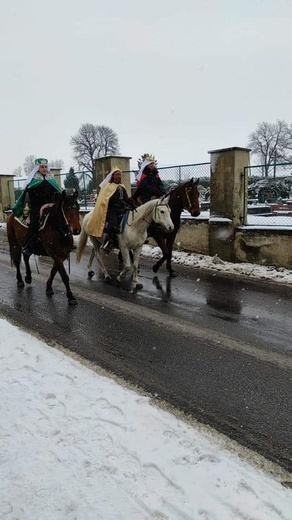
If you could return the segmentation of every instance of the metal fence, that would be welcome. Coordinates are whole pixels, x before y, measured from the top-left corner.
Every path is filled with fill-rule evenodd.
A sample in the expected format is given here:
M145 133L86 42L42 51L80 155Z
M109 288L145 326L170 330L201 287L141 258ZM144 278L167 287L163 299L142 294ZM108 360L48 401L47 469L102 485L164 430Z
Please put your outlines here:
M185 182L193 178L195 180L199 179L200 198L205 201L205 193L209 192L210 180L210 162L204 162L206 163L201 163L182 165L158 167L160 176L164 184L167 189L171 189L175 185ZM139 170L131 170L130 172L131 184L132 190L136 189L136 177Z
M74 172L75 176L78 180L78 186L75 186L79 193L79 199L81 206L86 209L90 209L94 206L95 202L95 197L96 191L93 190L93 184L92 173L89 171L81 171L79 172ZM61 182L62 186L65 186L65 180L69 173L60 173Z
M86 207L90 201L94 201L94 194L92 188L92 175L90 171L82 171L78 172L74 172L78 180L78 186L76 186L79 192L80 202ZM14 179L8 181L8 191L10 203L10 206L13 199L12 194L14 191L14 197L16 201L24 189L26 177L14 177ZM65 181L68 175L68 172L59 174L61 181L61 186L65 187Z
M160 176L166 187L170 189L175 185L188 180L193 177L195 180L199 177L200 193L202 198L204 198L205 194L209 189L210 181L210 163L197 163L199 164L194 164L171 166L163 167L159 168ZM82 205L86 208L93 205L96 192L92 186L92 173L88 171L74 172L78 180L78 185L79 197ZM15 201L23 191L26 178L24 177L16 177L14 180L8 181L9 187L10 201L14 199L11 196L14 189ZM136 189L136 177L138 173L138 170L132 170L124 173L129 173L130 175L131 186L132 190ZM61 182L61 186L65 185L65 180L68 176L68 172L60 174Z
M249 166L244 169L248 178L247 208L248 206L247 224L258 226L285 226L292 227L292 163L279 163L267 168L263 165ZM210 190L210 162L191 164L159 167L160 176L168 190L176 185L192 178L199 179L199 186L202 216L209 216ZM94 206L95 189L93 191L92 175L90 171L74 172L78 180L79 197L83 208L88 209ZM24 188L25 178L18 177L9 182L9 188L10 199L13 200L11 196L13 189L16 200ZM138 170L129 170L132 192L136 187L136 178ZM69 172L60 174L62 187Z
M268 167L264 165L258 165L246 167L245 172L248 177L248 182L247 203L248 207L247 224L258 226L283 226L292 227L292 163L276 163Z

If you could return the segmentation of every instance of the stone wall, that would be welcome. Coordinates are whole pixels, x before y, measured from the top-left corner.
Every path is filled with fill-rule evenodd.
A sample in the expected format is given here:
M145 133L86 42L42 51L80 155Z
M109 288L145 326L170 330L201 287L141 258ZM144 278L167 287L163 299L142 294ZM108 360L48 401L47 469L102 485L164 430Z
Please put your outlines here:
M8 207L10 207L14 204L15 200L13 183L13 179L14 175L6 174L8 175L0 175L0 221L3 222L6 220L6 215L3 211Z
M251 229L243 226L235 228L232 240L234 245L233 250L234 262L247 262L262 265L270 265L292 269L292 230L286 229ZM175 250L185 251L200 254L210 255L219 254L214 252L214 244L210 247L210 236L208 219L200 220L184 219L178 232L174 246ZM217 241L222 241L221 250L225 243L229 241L230 237L223 232L223 228L221 228L222 235L217 227Z
M273 265L277 267L284 267L288 269L292 269L292 230L284 229L257 229L240 228L236 229L235 242L236 261L255 263L261 265Z
M191 220L193 219L187 220L187 219L182 221L180 229L176 236L175 244L174 245L174 249L188 251L208 255L209 253L209 229L208 220L197 221Z

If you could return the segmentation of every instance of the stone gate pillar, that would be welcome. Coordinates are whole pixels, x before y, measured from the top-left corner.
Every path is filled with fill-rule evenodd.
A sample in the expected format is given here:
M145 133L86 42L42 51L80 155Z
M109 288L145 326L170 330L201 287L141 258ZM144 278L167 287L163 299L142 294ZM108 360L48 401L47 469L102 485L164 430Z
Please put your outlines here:
M5 218L3 211L5 208L10 207L14 204L15 200L14 184L13 180L14 176L13 174L3 174L5 175L0 174L0 221L3 222Z
M99 185L106 176L113 168L118 167L122 172L122 182L125 186L127 192L130 197L131 193L130 168L130 161L131 157L125 156L104 156L106 157L101 157L95 160L95 173L97 185L97 194L99 191Z
M211 157L210 207L209 234L209 252L211 256L217 255L222 259L228 261L234 261L234 230L236 226L242 225L246 224L247 212L247 176L245 168L249 165L249 149L237 147L221 149L210 151Z
M64 186L64 182L65 178L66 177L62 176L61 171L62 169L60 168L50 167L50 172L52 172L54 176L54 178L61 188L62 188L62 183ZM63 183L61 180L62 177Z

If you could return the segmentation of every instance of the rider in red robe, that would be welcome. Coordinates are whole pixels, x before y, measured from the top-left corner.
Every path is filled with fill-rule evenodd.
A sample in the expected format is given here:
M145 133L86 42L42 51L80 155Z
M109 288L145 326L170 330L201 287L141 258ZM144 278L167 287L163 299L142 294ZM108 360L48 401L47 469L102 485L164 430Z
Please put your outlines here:
M140 163L140 168L139 172L137 176L137 189L133 195L133 199L142 204L154 198L158 198L165 194L166 192L164 185L160 178L159 173L156 167L157 162L154 157L145 154L142 158L143 158L143 162Z

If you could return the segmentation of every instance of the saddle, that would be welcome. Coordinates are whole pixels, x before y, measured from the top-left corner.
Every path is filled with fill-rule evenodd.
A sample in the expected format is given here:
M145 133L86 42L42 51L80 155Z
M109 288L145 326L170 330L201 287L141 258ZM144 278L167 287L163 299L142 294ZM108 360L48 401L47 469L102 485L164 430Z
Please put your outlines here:
M30 220L29 216L27 217L23 216L25 215L20 215L18 218L15 214L13 219L23 226L27 228L29 227Z
M60 207L55 204L57 203L48 203L44 205L43 205L40 210L39 231L45 229L49 216L56 214L56 216L58 215L58 211L62 211ZM68 236L70 232L69 226L67 221L63 213L61 214L63 215L61 219L55 219L57 220L56 224L59 230L63 236Z
M52 203L47 203L40 208L39 229L39 230L44 229L50 212L50 208L55 204ZM18 217L14 214L14 219L20 223L24 227L28 228L30 224L30 217L29 213L28 215L23 213Z
M43 205L40 210L39 230L40 231L43 229L45 229L47 221L51 212L51 208L56 205L55 204L54 202L48 202L48 203Z
M52 203L48 203L44 205L40 208L39 231L44 229L46 225L46 223L50 214L51 208L56 204Z

